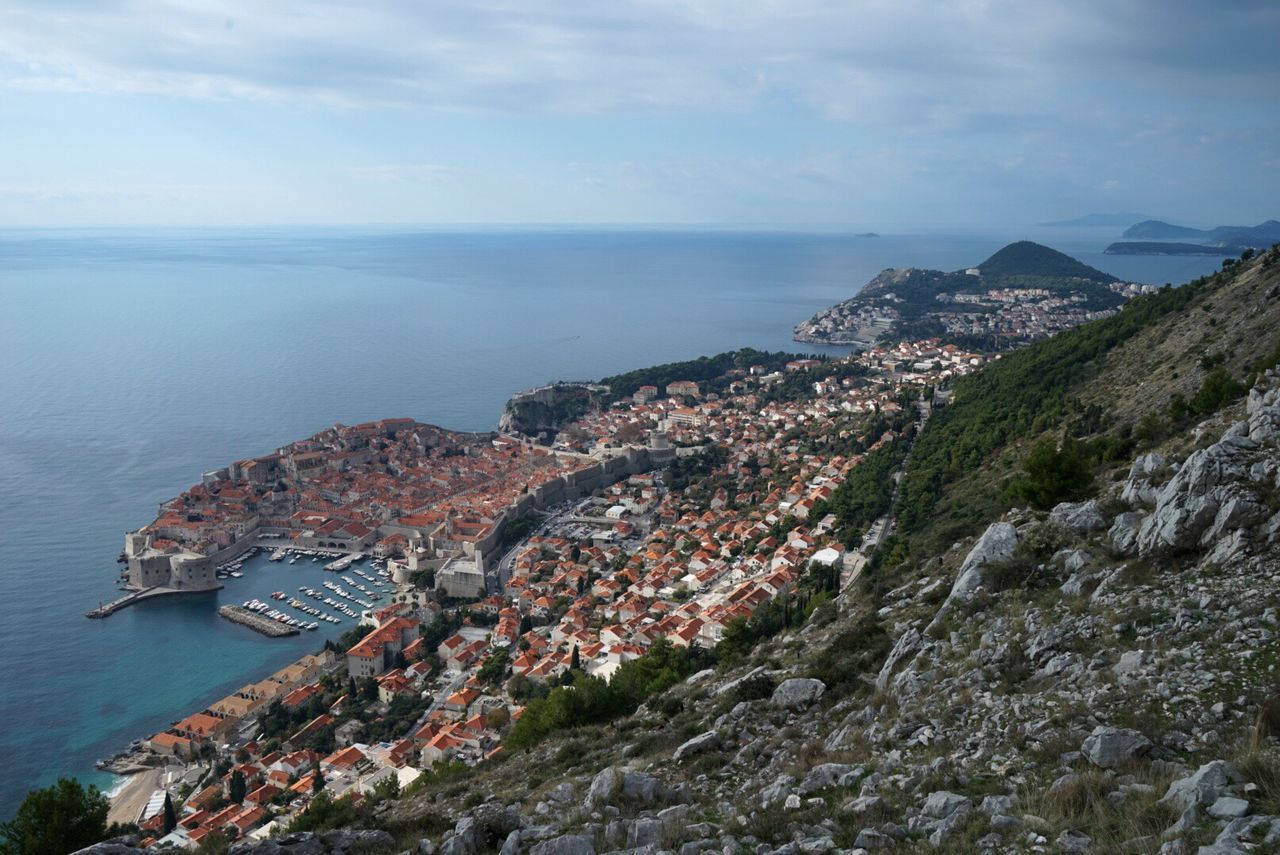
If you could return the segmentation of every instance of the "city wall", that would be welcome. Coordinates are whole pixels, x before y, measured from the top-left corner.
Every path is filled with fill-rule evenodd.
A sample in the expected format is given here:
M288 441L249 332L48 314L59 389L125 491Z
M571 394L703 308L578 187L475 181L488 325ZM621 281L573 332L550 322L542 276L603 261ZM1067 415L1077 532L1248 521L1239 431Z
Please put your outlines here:
M507 523L535 510L544 510L557 504L582 498L628 477L664 466L676 456L674 449L630 448L623 454L556 478L532 489L506 509L486 537L476 543L474 555L482 569L487 567L502 538Z

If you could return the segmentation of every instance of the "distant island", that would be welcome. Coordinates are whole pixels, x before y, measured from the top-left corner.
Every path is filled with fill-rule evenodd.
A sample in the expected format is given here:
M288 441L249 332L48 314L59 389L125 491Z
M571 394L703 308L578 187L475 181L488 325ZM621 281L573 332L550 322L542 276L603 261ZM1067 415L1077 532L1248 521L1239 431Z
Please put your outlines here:
M1182 255L1205 256L1229 256L1241 254L1243 247L1227 247L1179 242L1135 241L1137 242L1115 242L1105 247L1104 254L1117 255Z
M1221 226L1211 229L1201 229L1173 224L1158 220L1145 220L1128 227L1121 236L1130 240L1110 244L1103 252L1118 255L1237 255L1247 249L1265 249L1280 241L1280 221L1268 220L1255 226Z
M868 346L904 339L938 338L948 343L979 350L1000 350L1111 313L1128 298L1151 287L1124 283L1061 252L1033 242L1021 241L1006 246L974 268L951 272L913 268L885 270L869 282L855 297L824 310L794 328L794 340L813 343Z

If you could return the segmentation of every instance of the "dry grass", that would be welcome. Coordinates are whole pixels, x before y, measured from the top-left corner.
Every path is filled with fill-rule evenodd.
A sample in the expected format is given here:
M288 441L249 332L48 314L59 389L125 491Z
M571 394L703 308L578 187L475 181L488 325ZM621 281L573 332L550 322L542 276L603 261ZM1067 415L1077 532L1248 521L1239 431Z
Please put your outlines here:
M1111 778L1103 770L1089 769L1081 771L1076 780L1051 795L1047 785L1024 792L1023 810L1045 819L1052 830L1050 840L1063 830L1074 829L1084 830L1094 841L1094 852L1131 851L1130 844L1137 838L1152 837L1158 842L1160 833L1176 820L1178 812L1173 806L1159 804L1159 800L1167 790L1170 778L1153 772L1149 764L1139 763L1123 771L1133 775L1138 782L1152 787L1151 792L1132 792L1120 801L1107 798L1116 788Z

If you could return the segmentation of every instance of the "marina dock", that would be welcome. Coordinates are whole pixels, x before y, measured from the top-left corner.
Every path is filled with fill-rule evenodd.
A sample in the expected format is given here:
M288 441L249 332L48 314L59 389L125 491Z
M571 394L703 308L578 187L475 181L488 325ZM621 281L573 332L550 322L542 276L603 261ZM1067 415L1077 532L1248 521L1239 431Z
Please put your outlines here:
M146 599L170 595L201 592L189 591L161 586L153 586L142 590L132 591L117 599L101 605L85 614L89 619L104 619L124 608ZM219 585L209 590L216 590L223 586Z
M235 623L241 624L270 637L285 637L299 634L299 629L262 616L240 606L227 604L220 607L218 611L221 616Z

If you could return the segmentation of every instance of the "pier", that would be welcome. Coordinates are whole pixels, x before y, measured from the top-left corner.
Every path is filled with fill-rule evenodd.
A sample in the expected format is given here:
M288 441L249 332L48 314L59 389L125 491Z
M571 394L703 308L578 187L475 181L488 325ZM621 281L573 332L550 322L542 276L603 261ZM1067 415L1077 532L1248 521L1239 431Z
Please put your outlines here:
M235 623L241 624L269 637L285 637L299 634L299 629L262 616L240 606L232 605L222 605L218 611L221 616Z
M203 589L196 591L191 591L163 586L154 586L130 592L119 598L108 603L102 604L84 615L91 619L104 619L124 608L146 599L169 595L189 593L199 593L209 590L216 590L223 586L219 585L215 588Z

